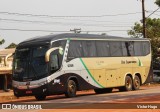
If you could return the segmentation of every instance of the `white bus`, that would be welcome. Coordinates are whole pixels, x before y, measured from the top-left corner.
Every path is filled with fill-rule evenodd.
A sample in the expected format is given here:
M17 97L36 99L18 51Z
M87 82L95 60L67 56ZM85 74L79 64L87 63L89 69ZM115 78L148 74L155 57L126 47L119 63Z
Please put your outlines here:
M76 97L76 91L94 89L97 94L102 93L111 92L113 88L117 88L121 91L125 91L138 90L140 86L151 79L152 75L150 74L151 68L151 50L150 43L148 39L131 38L126 38L110 36L99 35L85 34L59 34L55 35L51 35L37 38L33 38L20 43L16 49L14 57L13 72L13 85L14 95L18 97L23 96L27 96L32 95L38 100L44 100L48 95L59 94L64 94L68 97Z

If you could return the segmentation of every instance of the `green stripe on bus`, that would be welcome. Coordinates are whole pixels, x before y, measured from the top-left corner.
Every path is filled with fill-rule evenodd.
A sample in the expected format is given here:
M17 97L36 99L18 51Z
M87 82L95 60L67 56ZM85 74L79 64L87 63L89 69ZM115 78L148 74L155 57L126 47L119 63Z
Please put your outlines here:
M98 85L103 88L105 88L103 86L96 81L90 72L85 64L81 58L80 59L80 60L87 71L88 73L97 85Z
M140 59L138 57L138 66L142 66L142 63Z
M69 43L71 39L70 38L66 39L68 40Z

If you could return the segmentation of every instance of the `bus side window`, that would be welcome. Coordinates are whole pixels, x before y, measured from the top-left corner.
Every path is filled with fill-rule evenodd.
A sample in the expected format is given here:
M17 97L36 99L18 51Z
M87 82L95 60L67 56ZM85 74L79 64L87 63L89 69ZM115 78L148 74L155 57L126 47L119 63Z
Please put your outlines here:
M73 41L70 41L69 49L68 54L67 58L68 56L68 60L73 60L71 59L82 57L83 56L82 52L82 48L81 41L71 40Z
M67 40L58 40L60 41L56 41L52 43L52 48L55 47L60 47L60 46L64 49L65 49L66 41Z
M82 41L82 48L84 56L85 57L96 57L97 53L96 55L96 50L95 41L93 40L94 41L88 40L84 41Z
M128 46L127 42L122 42L122 48L123 56L129 56Z
M50 67L51 73L53 73L59 69L59 65L58 56L59 55L51 53L50 60Z
M109 57L110 56L109 47L108 41L96 41L97 57Z
M56 41L52 43L52 49L53 47L57 47L61 46L60 41Z
M142 45L141 47L142 43L140 42L135 41L134 44L134 50L135 56L142 56L143 55L142 52Z
M110 48L110 50L111 56L115 57L120 56L122 56L122 46L121 42L117 41L111 41L109 42Z
M133 56L134 55L133 42L129 41L130 42L125 42L126 48L127 48L127 52L128 56Z
M149 42L143 42L142 46L143 44L143 54L144 56L149 54L150 52L150 46Z

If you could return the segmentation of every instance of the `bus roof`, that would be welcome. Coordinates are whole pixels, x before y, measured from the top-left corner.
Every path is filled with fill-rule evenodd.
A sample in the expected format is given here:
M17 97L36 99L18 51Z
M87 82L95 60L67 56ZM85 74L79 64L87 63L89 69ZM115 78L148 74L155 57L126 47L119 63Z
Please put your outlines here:
M38 44L40 42L46 43L52 41L60 39L69 39L67 38L72 39L106 39L113 40L111 39L117 40L115 39L120 40L118 39L123 40L130 40L128 41L135 40L147 40L149 39L139 38L129 38L125 37L127 38L115 36L104 35L88 34L84 34L68 33L64 33L62 34L58 34L43 36L39 37L35 37L24 41L19 44L20 46L22 45L23 47L23 44L28 44L26 45L36 43Z

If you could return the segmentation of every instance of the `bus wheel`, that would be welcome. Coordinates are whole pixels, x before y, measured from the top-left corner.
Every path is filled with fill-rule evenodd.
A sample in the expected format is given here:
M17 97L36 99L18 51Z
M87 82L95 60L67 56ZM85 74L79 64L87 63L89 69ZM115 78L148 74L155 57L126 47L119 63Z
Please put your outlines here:
M133 90L138 90L140 87L140 80L138 76L136 74L135 77L133 81Z
M112 92L113 88L105 88L103 89L94 89L95 93L97 94L110 93Z
M67 91L65 92L65 96L69 98L71 97L75 97L76 95L76 93L77 89L76 84L73 80L69 80L67 86Z
M120 91L131 91L132 89L132 84L133 86L132 79L130 76L126 76L125 81L125 86L124 87L120 87L119 90Z
M45 100L46 96L44 95L37 95L35 96L36 100L40 101L41 100Z

